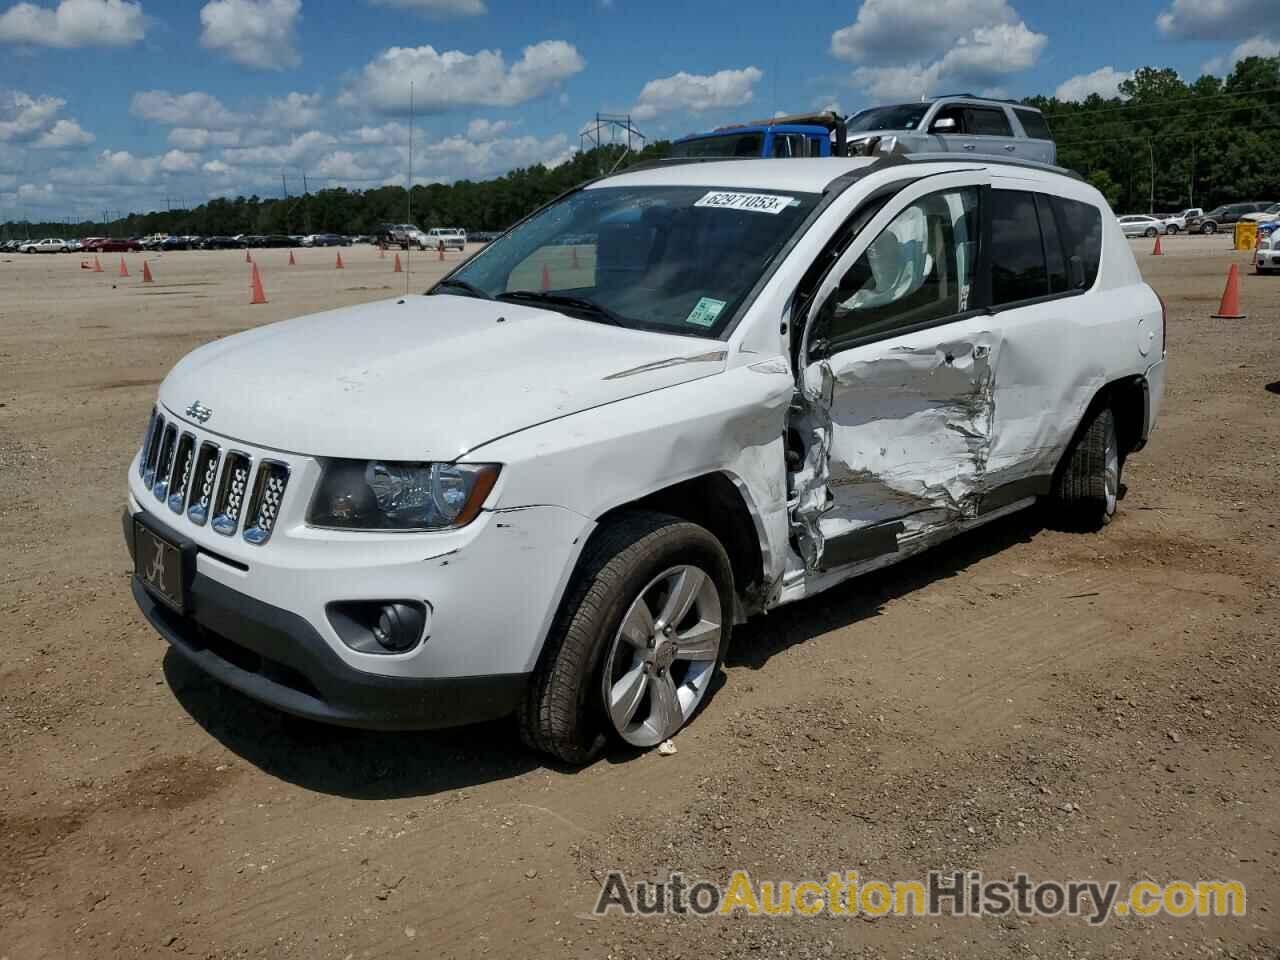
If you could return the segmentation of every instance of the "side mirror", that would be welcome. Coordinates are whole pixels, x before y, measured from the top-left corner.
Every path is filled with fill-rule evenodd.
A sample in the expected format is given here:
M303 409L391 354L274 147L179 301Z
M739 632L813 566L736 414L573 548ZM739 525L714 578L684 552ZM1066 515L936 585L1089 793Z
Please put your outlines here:
M931 132L944 133L952 133L957 132L958 126L956 119L952 117L945 117L935 120L931 127Z

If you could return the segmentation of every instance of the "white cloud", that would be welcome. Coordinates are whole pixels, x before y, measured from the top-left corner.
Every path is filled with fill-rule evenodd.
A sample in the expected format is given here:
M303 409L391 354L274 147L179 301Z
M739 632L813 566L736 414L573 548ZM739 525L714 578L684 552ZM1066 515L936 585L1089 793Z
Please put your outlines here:
M262 122L265 126L293 130L314 127L319 123L323 113L323 97L319 94L306 94L294 92L280 98L270 98L263 113Z
M58 116L67 101L60 98L48 96L33 96L23 91L0 91L0 142L21 143L36 149L60 150L81 147L93 142L95 136L83 129L76 120Z
M336 137L322 131L308 131L291 139L288 144L232 148L223 151L223 159L234 165L253 166L299 166L316 161L323 152L337 143Z
M407 126L394 122L389 122L380 126L364 126L352 132L348 138L354 142L366 145L408 144L409 131Z
M403 113L409 109L409 83L413 80L416 106L424 112L440 112L459 106L511 106L533 99L584 68L585 62L574 46L561 40L545 41L524 48L522 58L508 67L501 51L484 49L472 55L458 50L439 52L430 45L413 48L390 47L367 65L338 101L346 106L364 106L382 113Z
M198 154L174 149L169 151L160 158L159 165L160 170L171 173L184 173L196 170L200 159Z
M62 119L56 121L52 126L33 142L32 146L37 149L64 149L85 146L94 142L95 136L83 129L77 121L73 120Z
M1161 32L1168 36L1180 39L1209 40L1231 40L1249 36L1262 24L1275 24L1280 13L1274 0L1173 0L1169 7L1157 16L1156 22Z
M351 151L340 150L323 157L315 166L315 172L319 177L352 182L364 182L380 180L385 174L374 165L364 162L364 158Z
M232 168L223 161L215 159L204 163L202 169L207 173L214 176L224 176L230 173Z
M295 27L301 8L301 0L211 0L201 9L200 18L203 27L200 42L207 48L219 51L235 62L253 68L278 70L299 65L301 58L295 48Z
M183 94L176 94L163 90L152 90L135 93L131 101L131 112L140 118L171 126L195 127L213 130L237 128L246 122L246 117L230 110L215 97L206 93L195 91Z
M513 126L511 122L506 120L492 121L485 118L475 118L468 124L466 136L470 140L479 142L496 139L501 136Z
M853 83L878 99L912 99L942 91L942 87L991 94L1004 76L1033 67L1049 38L1030 29L1007 0L951 0L945 3L920 3L915 0L864 0L854 23L832 33L831 54L854 64Z
M67 48L94 46L127 46L142 40L145 34L147 22L141 3L134 0L61 0L55 9L51 9L28 2L19 3L0 14L0 42Z
M967 91L990 96L1001 92L995 84L1006 75L1028 69L1035 64L1047 41L1047 36L1031 31L1023 22L973 28L968 34L952 41L952 45L939 59L929 63L915 62L900 66L858 67L853 74L854 82L872 96L881 99L913 99L937 93L944 88Z
M411 10L430 16L473 16L487 13L484 0L368 0L373 6L391 7Z
M1205 62L1201 69L1202 73L1212 74L1225 76L1230 73L1240 61L1252 56L1263 57L1273 57L1280 56L1280 42L1258 34L1237 45L1228 55L1213 58Z
M726 69L710 75L694 75L683 71L670 76L651 80L644 85L631 112L637 120L653 119L658 113L676 110L699 112L722 107L740 106L752 101L754 85L763 77L762 71L752 65L743 69Z
M240 134L238 130L227 130L219 131L200 128L176 127L170 130L168 137L169 144L178 149L188 151L202 151L212 146L237 146L240 142Z
M1090 73L1073 76L1058 86L1054 95L1060 101L1082 101L1095 94L1106 99L1112 99L1120 96L1119 83L1133 78L1133 73L1117 71L1114 67L1107 65Z

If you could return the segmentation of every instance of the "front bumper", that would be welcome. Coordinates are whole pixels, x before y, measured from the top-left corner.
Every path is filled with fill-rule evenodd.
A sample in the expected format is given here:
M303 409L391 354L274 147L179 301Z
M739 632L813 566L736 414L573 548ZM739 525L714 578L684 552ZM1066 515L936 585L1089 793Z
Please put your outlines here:
M1256 263L1257 269L1268 270L1280 270L1280 249L1269 250L1258 250Z
M135 576L131 592L145 618L178 653L208 674L247 695L290 714L339 725L386 730L446 727L497 718L515 711L528 682L528 673L445 677L390 676L358 670L348 665L306 619L292 612L260 601L197 572L190 586L190 610L182 616L156 600ZM186 542L176 531L149 517L144 521L175 542ZM133 556L133 513L126 509L123 519L126 544Z

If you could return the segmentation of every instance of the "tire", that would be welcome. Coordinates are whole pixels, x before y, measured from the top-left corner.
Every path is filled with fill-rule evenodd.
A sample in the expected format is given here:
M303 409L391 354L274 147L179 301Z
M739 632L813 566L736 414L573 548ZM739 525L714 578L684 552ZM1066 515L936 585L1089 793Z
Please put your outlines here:
M1179 228L1176 224L1171 224L1166 227L1166 235L1177 235L1179 232Z
M1211 235L1217 233L1217 224L1212 222L1206 222L1201 226L1200 230L1203 235Z
M1150 227L1144 232L1144 236L1148 238L1153 238L1157 236L1159 231L1154 227Z
M518 714L521 737L529 747L574 765L586 764L600 755L611 740L644 750L676 734L700 711L721 668L730 639L735 605L732 568L722 544L704 528L665 514L627 513L599 527L588 544L566 592ZM693 569L704 577L683 618L664 632L660 609L678 592L675 585L664 595L664 577ZM627 712L625 703L611 714L606 691L639 688ZM687 661L677 656L683 636L702 645L697 660ZM659 693L674 690L679 722L673 726L657 720L677 720L659 707L672 701ZM633 634L639 605L651 614L646 627ZM648 638L648 647L627 638L639 633ZM710 626L717 626L714 654L710 649ZM718 626L705 618L719 616ZM624 634L624 618L631 626ZM613 718L623 713L621 725Z
M1108 405L1092 412L1077 434L1054 480L1053 493L1057 517L1064 529L1099 530L1110 522L1118 506L1123 456L1119 446L1114 414Z

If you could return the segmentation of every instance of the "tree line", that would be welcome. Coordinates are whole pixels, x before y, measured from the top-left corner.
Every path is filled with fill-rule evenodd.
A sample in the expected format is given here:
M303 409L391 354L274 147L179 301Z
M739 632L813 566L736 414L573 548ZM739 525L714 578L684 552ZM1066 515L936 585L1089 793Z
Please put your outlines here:
M1120 85L1120 97L1108 98L1093 94L1081 102L1038 96L1023 101L1042 110L1054 131L1060 164L1079 172L1100 189L1117 212L1154 212L1253 200L1280 202L1280 58L1250 57L1239 62L1225 79L1207 74L1192 82L1183 81L1172 68L1143 67ZM239 234L374 233L380 223L413 221L421 227L456 226L472 231L500 231L564 191L602 174L668 155L669 143L662 140L631 154L619 146L606 146L579 153L555 169L535 164L486 181L467 180L413 187L411 216L405 188L390 185L361 191L335 187L285 199L254 196L212 200L193 209L132 214L108 223L8 222L0 226L1 236L141 236L151 234L235 235Z

